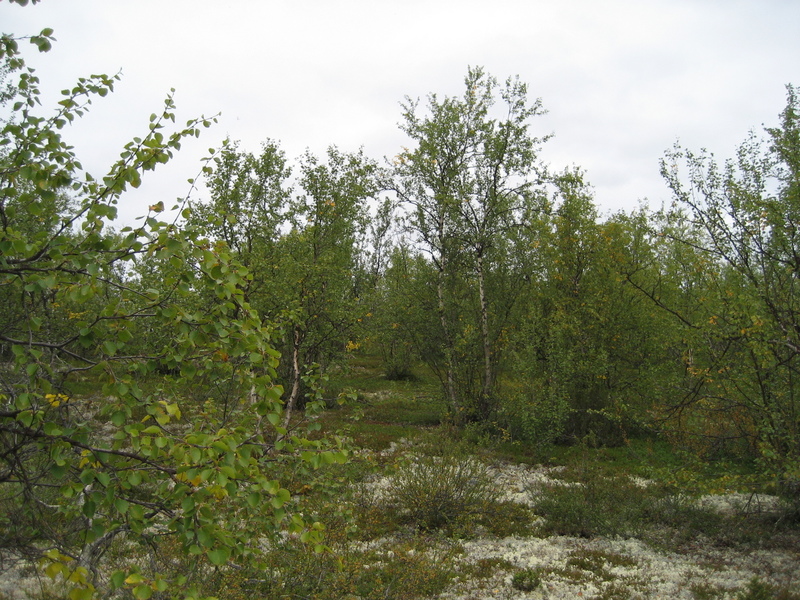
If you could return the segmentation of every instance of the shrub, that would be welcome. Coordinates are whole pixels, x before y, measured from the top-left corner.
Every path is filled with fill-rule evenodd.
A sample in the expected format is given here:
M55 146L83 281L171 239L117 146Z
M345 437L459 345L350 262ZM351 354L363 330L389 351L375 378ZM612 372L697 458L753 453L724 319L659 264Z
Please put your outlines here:
M400 546L386 552L367 553L359 558L355 556L345 563L340 578L348 582L356 598L367 600L409 600L415 598L428 598L437 597L444 591L454 578L456 572L452 569L449 552L437 550L426 552L424 547L404 547ZM329 594L329 598L338 600L342 595Z
M783 530L787 531L787 536L776 535L779 531L774 516L755 513L750 514L737 510L727 512L699 503L697 497L679 492L671 486L652 484L642 487L625 476L615 476L591 464L580 467L574 481L556 482L530 492L539 494L535 511L546 520L544 529L551 533L589 538L601 535L638 536L653 544L675 550L700 538L716 546L744 546L753 545L778 547L791 543L791 522L785 518Z
M571 410L567 401L564 397L547 393L541 390L539 394L513 393L503 399L497 417L499 428L507 432L515 440L540 446L546 446L562 435Z
M517 590L525 592L533 591L540 585L541 581L539 570L527 568L516 572L512 577L512 587Z
M769 585L762 582L757 578L753 578L748 584L745 590L740 591L736 596L736 600L773 600L775 597L772 586Z
M537 504L537 512L547 520L546 528L556 534L584 537L593 537L599 535L634 535L638 533L652 505L649 494L626 477L610 477L594 469L582 469L577 482L566 484L550 484L540 491L540 498Z
M484 514L470 521L470 525L477 524L488 534L500 538L514 536L518 537L533 536L537 530L536 523L536 515L531 507L513 502L501 501L503 502L492 502Z
M780 483L777 490L779 495L786 503L785 518L791 521L800 522L800 464L797 468L798 475L794 477L784 478Z
M402 467L392 481L389 488L390 499L421 529L438 529L453 524L467 516L479 512L492 500L493 488L486 466L475 458L467 455L453 448L447 448L438 456L422 456Z

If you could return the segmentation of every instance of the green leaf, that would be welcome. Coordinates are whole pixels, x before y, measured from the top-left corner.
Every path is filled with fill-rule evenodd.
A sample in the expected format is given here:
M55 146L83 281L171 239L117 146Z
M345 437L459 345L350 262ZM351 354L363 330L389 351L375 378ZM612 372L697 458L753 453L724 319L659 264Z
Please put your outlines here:
M247 503L252 507L250 508L255 508L259 506L262 502L262 498L260 494L256 492L251 492L247 497Z
M88 518L93 518L95 514L96 510L96 504L93 499L90 497L86 498L82 507L82 513Z
M229 548L225 547L220 547L213 550L208 553L209 560L216 566L220 566L226 563L229 558L231 553Z
M16 418L19 423L26 427L31 427L34 417L33 411L29 410L23 410L22 412L18 413Z
M138 504L134 504L129 507L128 513L130 518L131 519L140 521L144 519L144 508Z
M117 589L124 585L126 576L124 571L116 571L112 573L110 579L112 588Z
M278 509L282 507L286 502L290 500L290 494L288 490L284 489L280 489L276 495L271 499L271 503L274 508Z
M214 542L214 537L206 527L197 530L197 537L198 541L202 546L207 548L212 546Z
M92 585L85 587L76 587L71 590L68 595L68 600L93 600L95 597L95 591Z
M153 589L148 585L140 585L135 587L133 591L134 597L138 600L149 600L153 594Z
M58 427L56 423L50 422L46 422L44 425L44 434L55 437L62 435L62 428Z
M90 485L95 479L95 473L92 469L88 469L81 472L79 476L80 481L85 485ZM67 488L68 490L71 488Z

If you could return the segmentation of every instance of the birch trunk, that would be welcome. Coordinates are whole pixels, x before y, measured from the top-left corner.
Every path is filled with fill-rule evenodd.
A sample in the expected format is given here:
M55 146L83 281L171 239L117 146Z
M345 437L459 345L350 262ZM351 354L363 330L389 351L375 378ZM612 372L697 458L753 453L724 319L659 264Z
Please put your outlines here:
M479 288L480 316L483 351L484 367L484 371L481 402L484 404L483 408L488 410L493 382L493 376L491 360L491 344L489 332L488 306L485 289L485 277L482 251L477 258L477 269Z
M438 309L440 321L445 339L446 369L446 382L448 399L450 404L454 411L460 408L456 391L454 369L453 345L450 338L450 327L447 319L444 295L444 269L445 265L444 258L442 258L438 275L437 286L437 291Z
M300 393L300 386L301 380L299 355L301 342L301 333L299 327L294 327L293 334L292 363L292 388L284 410L283 428L288 430L293 411Z

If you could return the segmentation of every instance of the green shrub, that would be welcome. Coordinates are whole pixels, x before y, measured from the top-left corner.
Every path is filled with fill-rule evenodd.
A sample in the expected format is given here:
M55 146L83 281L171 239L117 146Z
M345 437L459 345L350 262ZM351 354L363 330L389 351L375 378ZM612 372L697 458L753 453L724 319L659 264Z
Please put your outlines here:
M418 381L418 377L414 373L408 360L392 360L385 363L385 379L389 381Z
M492 502L483 513L470 521L470 526L479 525L488 534L500 538L515 536L520 537L534 535L537 530L535 525L536 517L535 512L528 506L512 502Z
M778 531L775 519L764 515L744 513L740 511L726 512L698 504L696 496L677 492L674 488L653 483L642 488L626 476L616 476L594 464L588 464L577 469L575 480L552 483L539 490L530 490L539 495L535 511L546 520L544 529L551 533L589 538L601 535L637 536L661 547L675 551L701 537L716 546L746 546L770 544L774 546L790 543L792 523L788 522ZM781 529L788 532L786 538L776 535Z
M800 600L800 593L791 590L783 586L775 585L761 581L758 577L753 577L744 589L739 591L735 597L735 600Z
M547 485L540 493L540 498L537 504L537 512L546 519L546 529L560 535L570 535L589 538L599 535L617 535L630 536L638 534L652 507L651 497L646 490L636 485L628 477L610 477L594 469L584 469L576 482L570 483Z
M432 530L452 525L467 516L481 511L493 498L493 486L486 466L477 459L452 448L446 448L441 454L433 456L421 456L403 466L392 480L389 489L390 499L414 523L422 529Z
M512 577L512 587L517 590L525 592L533 591L540 585L541 581L540 575L538 570L529 568L515 572Z
M366 554L358 561L354 557L344 563L344 568L338 579L348 582L348 586L356 598L364 600L401 600L436 597L446 589L455 575L448 553L435 552L427 553L424 548L416 548L413 553L399 547L395 550L376 555ZM342 595L328 594L327 598L339 600Z
M736 600L774 600L776 597L773 587L768 584L761 582L756 576L748 583L747 587L736 595Z
M540 393L513 393L502 400L497 416L498 428L506 432L515 440L540 446L545 446L553 442L562 434L571 410L566 398L540 390Z
M653 524L661 526L661 542L667 542L670 547L679 548L684 544L701 536L718 545L732 544L736 541L744 542L752 529L745 520L740 519L733 525L730 516L726 516L712 509L697 505L696 498L680 493L665 493L657 494L650 492L650 499L652 509L648 517Z
M459 575L462 578L475 579L489 579L495 576L498 572L505 571L512 571L515 569L514 564L505 558L495 557L489 558L481 558L473 563L463 563Z
M227 568L204 574L202 586L204 592L228 600L293 600L297 599L332 600L355 598L362 600L408 600L436 597L446 589L455 575L447 549L431 549L420 544L390 546L379 549L360 551L339 547L333 552L317 553L306 544L290 539L277 544L263 556L262 569L244 568Z
M725 596L724 591L706 582L696 582L691 584L689 589L692 596L693 600L713 600Z
M784 518L796 522L800 522L800 464L796 468L798 475L792 477L784 478L780 483L777 490L778 494L786 504L786 508Z

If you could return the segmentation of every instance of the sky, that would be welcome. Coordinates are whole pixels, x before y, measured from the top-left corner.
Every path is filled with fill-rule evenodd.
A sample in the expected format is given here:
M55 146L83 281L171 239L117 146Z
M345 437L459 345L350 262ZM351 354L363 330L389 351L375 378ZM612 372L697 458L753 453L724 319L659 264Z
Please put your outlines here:
M793 0L233 0L45 0L25 8L0 0L0 32L28 35L50 26L57 40L51 52L39 55L31 45L25 57L42 81L44 107L54 107L60 92L87 74L122 72L114 93L95 102L90 113L64 133L88 171L98 176L115 161L127 140L146 133L150 113L159 112L165 95L174 87L179 124L198 115L220 114L218 123L196 140L188 140L172 162L146 177L141 187L121 200L120 221L131 221L160 199L168 206L189 191L188 178L195 177L209 148L218 148L226 137L241 141L241 149L257 152L265 139L277 140L291 159L307 150L322 155L330 144L348 152L360 149L380 162L397 154L408 141L398 127L403 99L461 95L468 66L481 66L501 81L512 75L527 83L531 98L540 98L547 113L530 122L533 135L555 134L543 147L539 157L556 170L577 165L585 171L601 213L635 209L644 202L654 209L669 201L669 192L659 175L659 158L677 142L695 151L705 147L722 159L732 156L749 131L776 124L786 98L786 83L800 84L800 2Z

